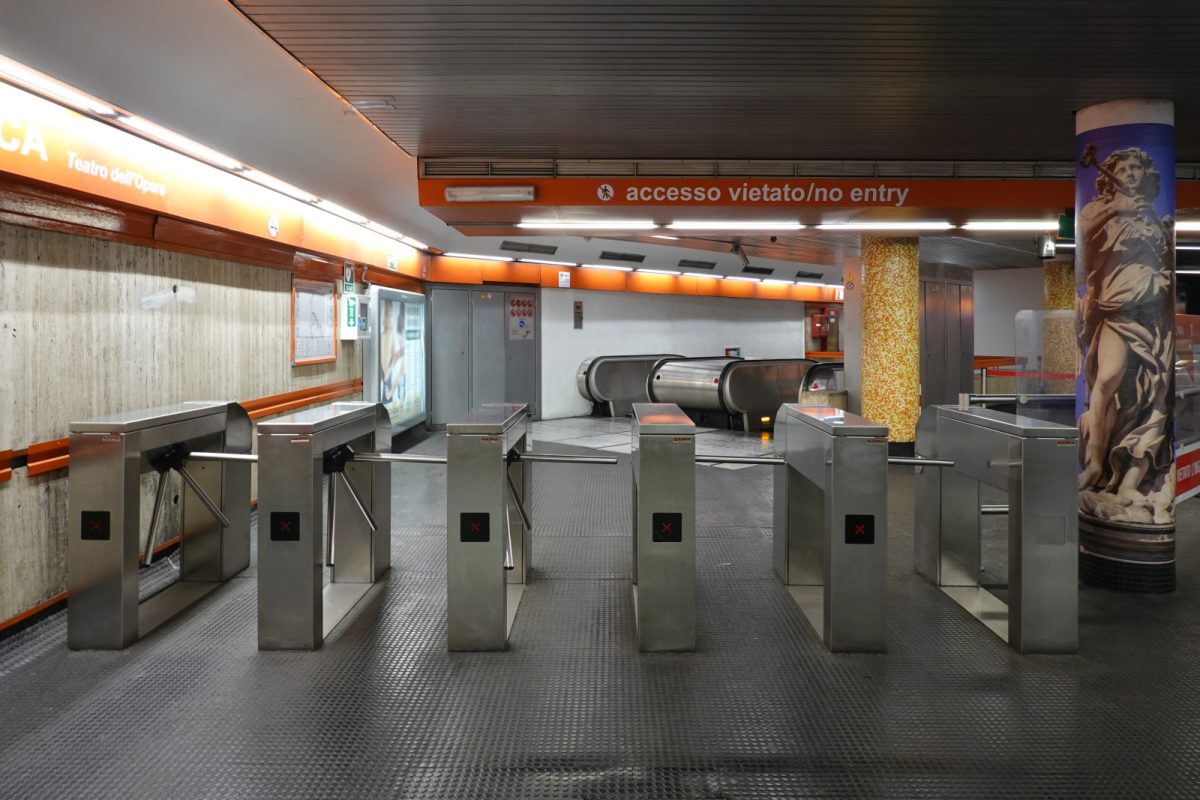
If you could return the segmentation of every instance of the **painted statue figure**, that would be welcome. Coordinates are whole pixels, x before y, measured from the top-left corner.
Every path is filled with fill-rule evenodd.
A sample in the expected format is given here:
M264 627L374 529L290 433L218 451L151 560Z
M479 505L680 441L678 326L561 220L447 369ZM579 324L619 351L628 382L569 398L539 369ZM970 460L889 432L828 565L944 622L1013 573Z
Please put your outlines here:
M1163 314L1164 305L1173 307L1173 219L1161 219L1150 204L1159 193L1159 175L1150 156L1140 148L1119 149L1098 164L1090 147L1084 151L1083 164L1098 167L1097 195L1080 211L1077 234L1087 285L1078 313L1080 345L1086 353L1084 367L1088 401L1080 420L1080 510L1098 519L1144 523L1173 522L1174 478L1170 407L1174 393L1174 331L1170 314Z

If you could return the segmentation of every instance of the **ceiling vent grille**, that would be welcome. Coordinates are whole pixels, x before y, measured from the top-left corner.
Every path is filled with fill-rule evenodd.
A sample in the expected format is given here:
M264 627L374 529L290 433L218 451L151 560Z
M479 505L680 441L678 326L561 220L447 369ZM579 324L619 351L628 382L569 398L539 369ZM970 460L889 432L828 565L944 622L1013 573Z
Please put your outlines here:
M546 159L538 160L497 160L491 162L491 176L506 176L553 177L555 173L555 161Z
M687 269L700 269L711 270L716 268L716 262L687 259L681 259L678 263L679 267Z
M876 162L870 161L840 161L818 160L802 160L795 162L795 175L803 177L819 178L828 177L873 177L876 169Z
M770 275L774 273L774 269L771 268L751 266L747 266L742 269L742 273L758 275Z
M895 162L878 162L877 167L877 176L882 177L934 177L951 178L955 177L956 163L948 161L899 161Z
M604 250L600 256L600 260L620 261L634 263L642 263L645 259L645 255L640 254L626 253Z
M486 159L435 159L435 160L421 160L421 172L424 177L481 177L490 175L491 162Z
M774 177L791 177L794 173L794 162L788 161L723 161L716 161L716 174L722 176L751 176Z
M500 249L512 252L527 253L545 255L551 255L555 254L558 248L557 246L511 241L506 240L501 243Z
M636 162L632 161L598 160L559 160L557 164L557 175L562 176L636 176Z
M706 161L660 160L662 161L639 161L636 166L638 176L713 176L716 172L715 162Z
M813 279L822 279L824 274L820 273L800 270L795 274L796 279L808 280Z

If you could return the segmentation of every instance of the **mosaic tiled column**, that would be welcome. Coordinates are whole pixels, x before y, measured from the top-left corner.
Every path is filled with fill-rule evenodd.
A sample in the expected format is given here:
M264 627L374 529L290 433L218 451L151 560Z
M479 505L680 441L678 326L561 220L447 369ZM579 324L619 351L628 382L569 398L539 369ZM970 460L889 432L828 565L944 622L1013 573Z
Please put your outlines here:
M861 237L862 316L861 377L862 416L888 426L890 449L895 452L911 452L920 408L920 294L918 239L893 237Z
M1057 394L1074 394L1074 376L1077 372L1077 345L1075 339L1074 309L1075 305L1075 267L1072 261L1051 261L1044 266L1044 311L1071 313L1047 314L1044 322L1043 339L1044 356L1043 371L1047 373L1072 376L1063 378L1048 378L1045 384L1045 392Z
M1175 474L1173 454L1175 257L1173 221L1176 213L1173 103L1165 100L1128 100L1087 107L1076 114L1076 261L1077 331L1082 367L1076 393L1080 432L1079 503L1080 576L1086 583L1130 591L1165 592L1175 587Z

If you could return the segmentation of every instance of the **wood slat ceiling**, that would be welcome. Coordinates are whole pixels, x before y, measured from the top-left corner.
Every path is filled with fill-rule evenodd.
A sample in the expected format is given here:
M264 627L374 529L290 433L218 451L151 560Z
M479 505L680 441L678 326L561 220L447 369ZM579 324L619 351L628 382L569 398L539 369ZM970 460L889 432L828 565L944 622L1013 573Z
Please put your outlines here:
M323 3L299 0L243 0L235 6L320 77L357 106L394 141L413 155L566 158L1069 159L1075 108L1121 97L1172 97L1181 131L1200 131L1200 13L1195 2L999 0L852 0L810 3L658 0L636 3L373 0ZM1200 160L1200 135L1179 136L1179 159Z

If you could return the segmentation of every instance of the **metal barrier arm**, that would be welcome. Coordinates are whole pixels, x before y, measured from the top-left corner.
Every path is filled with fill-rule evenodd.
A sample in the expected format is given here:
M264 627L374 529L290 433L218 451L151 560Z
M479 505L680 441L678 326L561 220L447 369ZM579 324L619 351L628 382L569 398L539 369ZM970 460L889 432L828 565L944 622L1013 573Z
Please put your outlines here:
M524 452L511 451L508 456L508 462L513 463L519 461L524 461L534 463L563 463L616 465L619 460L614 457L582 456L559 454L539 454Z
M783 465L787 463L783 458L766 456L751 457L745 456L703 455L696 455L694 459L696 463L708 463L717 464L724 463L747 464L778 465Z
M950 460L919 457L908 457L896 456L887 458L889 464L898 465L928 466L935 467L955 467L955 462Z

